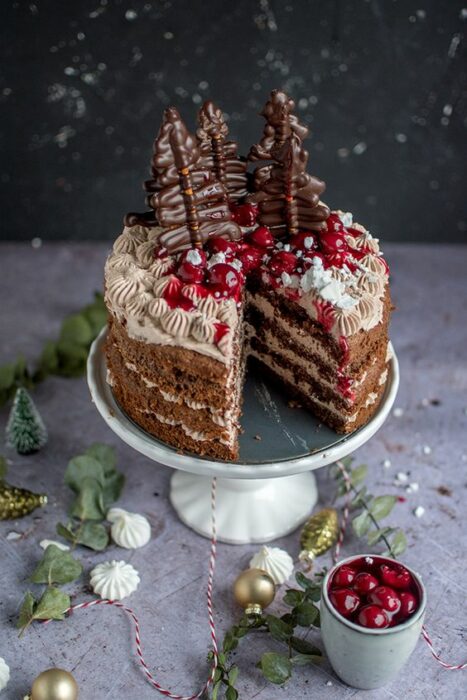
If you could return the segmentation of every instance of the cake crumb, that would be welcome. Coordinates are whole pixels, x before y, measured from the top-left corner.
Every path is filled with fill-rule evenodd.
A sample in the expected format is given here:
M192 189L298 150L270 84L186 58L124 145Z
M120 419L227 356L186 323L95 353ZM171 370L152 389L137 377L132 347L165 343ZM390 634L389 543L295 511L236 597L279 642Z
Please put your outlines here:
M383 467L387 469L391 467L391 460L389 459L385 459L383 462Z
M439 494L445 496L452 496L452 490L449 488L443 485L439 485L436 490Z
M404 409L400 407L396 407L393 411L393 416L397 418L402 417L404 413Z
M419 518L420 518L424 515L425 511L424 507L420 505L416 507L413 512L416 517Z
M330 687L334 685L333 684L331 680L329 680L326 682L326 686Z
M261 441L262 439L262 437L258 434L254 436L254 439L258 441Z
M408 481L408 474L407 474L403 472L398 472L396 476L396 480L395 481L396 485L399 485Z
M416 482L412 482L414 483L410 483L406 488L406 492L408 493L411 493L418 492L419 488L419 484Z
M432 449L430 446L426 445L424 445L422 449L424 455L430 455L432 451Z

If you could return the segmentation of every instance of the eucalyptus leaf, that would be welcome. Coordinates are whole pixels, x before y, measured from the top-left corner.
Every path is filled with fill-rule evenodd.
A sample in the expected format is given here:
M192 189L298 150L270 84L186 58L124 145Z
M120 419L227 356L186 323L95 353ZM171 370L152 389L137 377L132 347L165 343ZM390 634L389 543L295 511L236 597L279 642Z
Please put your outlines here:
M310 655L321 655L320 649L315 646L307 640L294 636L292 636L290 640L291 647L296 651L301 654Z
M382 495L384 496L379 496L374 499L371 505L370 510L371 513L376 520L382 519L388 515L392 510L397 500L396 496L386 495Z
M368 466L366 464L362 464L357 467L351 471L350 476L351 482L354 487L363 482L367 474L368 470Z
M28 591L25 596L21 605L17 622L17 628L24 628L33 620L34 607L36 603L35 599L31 592Z
M82 313L88 322L91 328L92 336L96 337L105 325L107 321L107 311L102 301L102 305L92 305L88 306L83 309Z
M84 546L96 551L102 551L107 547L109 540L109 536L105 526L100 523L90 521L86 521L79 526L76 533L76 543Z
M261 658L260 667L266 679L275 684L282 684L290 678L292 670L292 665L290 661L286 656L273 652L265 652Z
M226 634L224 638L223 645L223 653L227 653L235 649L238 645L238 640L230 629Z
M59 364L57 345L57 343L52 341L47 341L44 346L42 353L39 360L39 364L37 372L40 376L40 378L43 378L49 374L53 374L57 371ZM39 380L39 377L35 378Z
M65 616L65 612L70 606L70 598L66 593L55 587L48 587L43 594L36 607L33 615L34 619L47 619L62 620Z
M220 681L216 681L213 686L212 695L212 700L218 700L218 695L219 691L222 686L222 682Z
M313 603L309 602L303 602L295 609L296 617L298 625L304 627L308 627L314 624L317 619L319 615L319 610Z
M82 481L80 489L72 506L70 513L71 516L84 520L103 520L105 516L105 509L103 497L103 489L97 480L91 477L87 477Z
M62 323L60 334L60 341L62 341L83 346L87 346L93 339L93 334L91 326L89 322L82 313L79 313L68 316Z
M90 456L97 460L103 466L105 475L109 475L115 471L116 463L117 460L115 448L103 443L94 443L86 450L85 454Z
M365 504L368 491L367 487L364 486L358 490L357 493L351 501L350 506L352 509L361 507Z
M34 583L38 583L50 584L54 583L63 584L73 581L81 575L83 570L81 563L74 559L70 553L60 549L55 545L52 544L47 547L41 560L37 566L30 579Z
M238 696L238 693L236 689L231 685L229 685L226 690L225 695L226 700L237 700Z
M102 488L105 486L105 473L104 466L94 457L90 455L80 455L70 460L65 471L65 484L76 492L79 492L85 479L90 478L95 479Z
M293 589L288 589L285 594L283 598L283 602L287 605L291 607L295 607L301 603L303 599L305 594L301 591Z
M385 527L380 529L376 529L373 531L368 533L367 537L367 541L370 546L372 546L385 537L387 538L390 534L395 531L394 528L389 527Z
M392 554L396 557L403 553L407 547L407 540L405 535L402 530L397 530L393 537L391 541L391 548Z
M237 680L239 671L238 667L239 666L233 665L229 671L228 676L228 680L231 685L234 686L236 681Z
M312 664L317 664L321 663L323 659L321 655L313 655L303 654L299 653L299 654L294 655L291 659L292 664L296 666L302 666Z
M14 385L15 379L15 371L16 367L15 363L9 363L4 365L0 366L0 390L8 389Z
M103 490L104 507L106 511L112 504L120 498L125 482L125 478L123 474L118 472L114 472L106 477L105 484Z
M62 523L58 523L56 527L56 531L58 535L59 535L68 541L75 543L76 539L72 528L72 524L70 522L66 527Z
M272 615L267 615L267 624L269 632L273 638L278 641L282 641L287 642L293 634L293 627L282 620Z
M370 529L371 525L371 520L369 514L365 510L352 520L352 527L357 537L361 537L367 534Z

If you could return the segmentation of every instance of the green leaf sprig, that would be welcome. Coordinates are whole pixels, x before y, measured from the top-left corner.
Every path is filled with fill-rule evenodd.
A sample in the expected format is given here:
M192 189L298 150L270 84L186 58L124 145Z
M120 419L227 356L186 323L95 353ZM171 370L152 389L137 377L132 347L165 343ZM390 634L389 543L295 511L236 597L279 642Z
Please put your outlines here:
M57 341L47 341L33 371L29 369L25 358L21 355L13 362L0 366L0 407L14 396L17 387L22 386L28 389L32 389L49 375L57 375L67 377L74 377L81 376L85 371L87 356L91 344L107 321L107 314L102 294L96 292L92 303L86 306L81 311L64 318Z
M395 558L404 552L407 546L407 540L403 531L399 528L387 526L381 527L379 522L391 513L397 501L397 497L393 495L387 495L373 496L363 483L367 473L367 465L363 464L353 469L350 468L354 458L349 457L340 461L349 477L350 489L353 496L350 506L353 516L351 521L353 530L357 537L366 537L368 545L372 547L381 542L387 547L382 554ZM344 495L347 491L345 476L336 464L333 468L333 475L337 482L337 497Z
M59 523L56 532L74 546L81 545L97 551L102 551L108 544L109 539L107 530L103 523L110 505L120 497L125 481L123 474L116 470L116 456L115 451L112 447L99 443L95 443L88 448L84 454L71 459L65 472L65 482L71 489L76 494L70 510L71 518L66 525Z
M236 700L238 692L235 686L239 671L238 666L230 661L230 655L237 647L241 639L251 632L260 631L267 633L274 640L286 647L282 653L274 651L264 653L257 665L266 679L275 684L283 684L290 678L295 667L319 663L322 656L322 651L306 639L298 636L297 628L320 627L320 617L319 610L315 603L320 599L322 575L316 575L314 581L301 572L297 572L296 580L301 589L287 589L282 602L292 609L280 617L272 614L253 616L243 616L239 622L228 630L224 638L214 681L212 699L216 700L221 697L220 692L223 691L226 700Z
M75 495L70 511L71 519L66 525L59 523L56 528L57 533L72 544L72 550L81 545L100 552L109 544L109 535L104 523L109 506L120 497L124 484L124 476L116 470L116 454L113 448L105 444L95 443L89 447L83 455L79 455L70 460L65 472L65 483L71 488ZM70 552L64 551L55 545L50 543L29 579L33 584L46 584L46 588L38 600L29 590L25 595L19 612L18 626L22 635L34 620L52 619L57 620L64 620L64 612L70 605L70 595L57 587L77 580L82 575L83 566Z

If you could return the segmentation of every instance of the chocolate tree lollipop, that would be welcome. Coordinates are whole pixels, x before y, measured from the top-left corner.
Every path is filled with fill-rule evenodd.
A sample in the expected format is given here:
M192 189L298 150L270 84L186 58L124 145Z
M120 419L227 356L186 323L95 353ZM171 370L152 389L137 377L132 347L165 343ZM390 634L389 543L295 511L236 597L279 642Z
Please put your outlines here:
M238 155L238 146L236 142L226 140L229 131L221 110L211 101L206 101L199 111L198 116L199 127L197 133L201 155L199 164L204 167L214 172L215 177L222 183L226 190L229 203L235 202L247 194L246 161L240 159Z
M147 203L153 208L155 214L128 214L125 219L125 225L158 225L163 228L158 237L158 243L170 252L175 252L191 246L200 247L212 235L222 236L226 238L237 239L241 236L240 228L232 221L227 202L227 193L221 182L215 178L213 173L199 163L200 151L194 136L189 133L177 110L172 107L165 110L163 123L154 144L152 163L153 179L145 182L145 188L148 193Z
M259 205L259 222L273 229L274 235L295 234L299 229L310 230L318 230L326 227L325 222L330 212L328 207L319 199L325 188L324 182L306 172L308 154L302 145L302 138L307 135L308 129L298 121L297 117L291 113L295 103L279 90L273 92L262 113L268 120L261 141L250 150L249 159L254 160L270 160L271 164L256 168L253 180L255 192L248 197L248 202Z

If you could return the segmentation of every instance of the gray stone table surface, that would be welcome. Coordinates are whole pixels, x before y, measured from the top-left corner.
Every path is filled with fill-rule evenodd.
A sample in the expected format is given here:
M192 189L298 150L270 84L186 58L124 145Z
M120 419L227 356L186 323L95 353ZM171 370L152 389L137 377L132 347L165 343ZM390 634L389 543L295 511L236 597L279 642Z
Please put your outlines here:
M112 546L106 553L79 552L86 570L82 581L68 587L76 602L89 598L86 575L95 563L111 558L129 560L141 573L141 585L128 601L142 620L142 639L148 664L162 683L180 693L193 693L204 681L209 637L205 606L208 542L180 524L168 501L170 469L153 463L120 442L104 423L91 403L85 379L49 378L33 394L49 430L49 444L35 456L21 458L9 451L11 482L49 494L49 504L33 517L0 523L0 654L11 666L12 680L0 698L22 698L34 677L45 668L58 665L70 669L77 678L83 700L143 700L156 696L136 663L129 622L119 610L107 606L79 612L63 622L34 626L19 640L14 625L20 601L28 586L27 579L40 555L39 540L54 536L56 522L65 519L71 493L63 483L63 473L69 459L97 440L116 446L119 465L128 477L121 506L146 515L152 524L152 540L144 549L129 551ZM396 406L400 409L354 457L370 465L368 482L373 492L406 495L390 517L405 529L410 545L403 559L423 575L429 598L426 623L437 649L451 662L467 661L467 564L467 541L465 523L467 500L467 247L388 245L386 252L392 268L395 312L391 334L401 365L402 379ZM93 290L101 287L106 245L46 244L40 249L10 243L0 248L0 362L10 361L20 352L33 361L45 340L54 337L64 316L90 301ZM424 641L420 641L406 668L394 682L380 690L361 692L342 685L325 660L321 667L299 668L285 687L271 686L254 666L267 644L260 634L248 639L235 657L240 667L239 694L245 699L360 698L445 698L451 700L467 697L467 671L444 671L432 658ZM214 597L215 613L219 637L239 614L231 597L232 581L258 547L219 545ZM321 504L329 504L334 488L326 468L318 473ZM409 472L409 482L419 484L419 491L410 494L394 483L397 472ZM297 556L298 532L275 543ZM349 535L342 554L361 552L365 545ZM8 410L0 411L0 428L3 432ZM417 505L426 509L422 518L413 514ZM20 540L7 539L10 532L23 533Z

